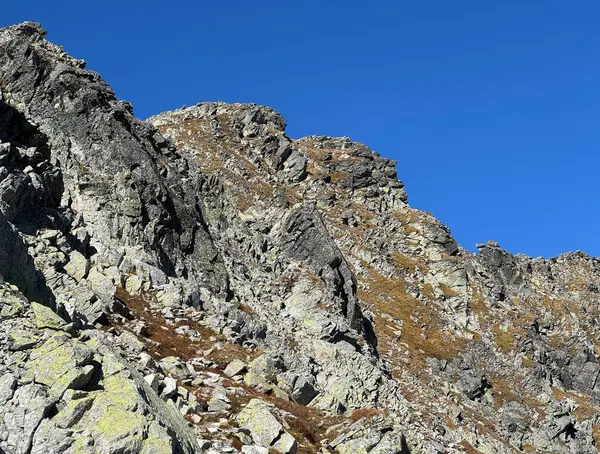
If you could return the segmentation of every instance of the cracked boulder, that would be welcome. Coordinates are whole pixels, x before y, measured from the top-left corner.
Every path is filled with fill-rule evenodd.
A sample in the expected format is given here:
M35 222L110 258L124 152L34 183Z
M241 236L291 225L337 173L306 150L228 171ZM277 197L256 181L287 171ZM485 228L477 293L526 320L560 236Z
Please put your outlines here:
M273 414L273 406L260 399L252 399L238 415L237 420L240 428L247 430L256 444L262 447L272 449L283 454L296 454L298 447L296 440L285 430L283 426Z

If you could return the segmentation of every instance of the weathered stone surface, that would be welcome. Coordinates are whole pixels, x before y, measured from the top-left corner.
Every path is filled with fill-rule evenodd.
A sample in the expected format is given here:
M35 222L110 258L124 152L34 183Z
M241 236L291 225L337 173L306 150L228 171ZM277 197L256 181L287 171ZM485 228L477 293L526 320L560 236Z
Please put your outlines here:
M247 445L242 447L242 453L245 454L268 454L269 450L266 448L258 446L251 446Z
M77 251L74 251L70 254L69 261L65 266L65 270L68 274L79 282L80 281L87 277L89 270L89 261L84 255Z
M247 368L247 364L244 362L237 359L228 364L229 365L225 368L224 373L229 377L233 377L237 375L242 374Z
M207 401L209 411L214 412L226 411L231 409L231 402L227 395L226 390L222 388L215 388L210 399Z
M397 179L396 163L349 139L315 135L294 141L285 135L285 120L274 110L251 104L202 103L139 122L99 76L46 40L39 24L29 23L0 30L0 408L0 453L148 453L235 452L232 437L237 437L243 452L294 452L302 444L307 450L355 453L535 452L586 454L595 452L600 410L600 364L598 360L600 261L579 252L542 260L509 253L493 242L478 246L479 254L471 254L457 245L448 228L427 213L409 208L403 183ZM228 425L236 418L241 428Z
M174 357L166 357L159 362L159 366L164 373L176 379L185 379L191 376L190 372L185 363L178 358Z
M295 453L297 449L297 444L293 438L285 431L283 427L271 412L271 407L263 401L258 399L252 399L238 416L237 420L241 428L248 430L254 442L260 446L267 448L271 447L285 453Z
M36 326L40 329L47 328L55 330L60 330L64 328L67 324L64 320L48 307L34 302L30 303L34 313Z
M175 395L177 390L177 381L176 379L171 377L167 377L163 382L163 389L161 393L161 397L164 399L167 399Z
M0 404L4 405L7 401L11 399L13 395L17 385L16 379L10 372L0 377Z
M0 347L0 370L10 370L0 376L0 404L4 410L0 413L0 449L4 452L35 453L66 452L164 452L197 452L198 447L182 419L158 398L150 386L117 355L99 332L90 332L78 339L67 333L54 329L64 327L64 320L48 311L47 307L24 301L15 290L0 284L0 303L3 307L23 303L20 310L12 313L11 318L0 317L0 332L13 331L16 325L21 331L41 334L45 329L46 338L29 347L24 347L19 363L10 363Z

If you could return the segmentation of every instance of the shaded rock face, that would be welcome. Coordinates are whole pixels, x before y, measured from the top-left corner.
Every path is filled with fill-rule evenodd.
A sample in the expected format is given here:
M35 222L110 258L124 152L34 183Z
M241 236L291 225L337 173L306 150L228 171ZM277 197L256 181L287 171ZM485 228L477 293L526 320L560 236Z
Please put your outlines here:
M127 258L127 248L140 249L141 261L156 267L169 276L186 276L192 282L196 278L218 294L227 293L227 280L218 254L202 227L201 203L196 194L196 179L188 174L185 161L175 158L163 138L147 125L134 119L129 105L116 100L112 91L96 73L84 69L84 64L67 56L59 49L43 40L44 32L35 24L29 23L4 30L0 46L0 78L4 102L25 114L29 123L36 123L39 134L48 138L39 153L49 152L52 163L59 165L64 187L61 207L64 215L78 218L71 220L85 227L90 236L90 246L104 266L120 266ZM0 135L16 139L29 135L26 128L15 126L15 121L5 121L8 130ZM134 257L130 266L138 266ZM47 191L52 185L44 184ZM35 144L36 138L27 140ZM16 179L12 186L20 184Z
M0 453L90 453L283 452L397 453L520 452L593 453L600 439L600 343L600 260L575 252L548 260L509 254L494 242L478 246L479 254L470 254L458 245L447 228L429 214L411 208L394 162L347 138L315 136L294 140L285 135L285 119L271 108L245 104L203 103L158 115L143 123L133 117L131 106L119 100L99 76L43 38L44 32L38 24L28 23L0 30L0 409Z
M287 236L284 241L283 250L293 259L303 262L307 262L315 274L323 279L333 294L332 299L339 298L342 311L352 328L359 330L365 325L369 332L373 330L361 314L356 291L356 281L344 257L330 236L317 210L312 206L304 206L291 212L289 217L286 221L285 228Z

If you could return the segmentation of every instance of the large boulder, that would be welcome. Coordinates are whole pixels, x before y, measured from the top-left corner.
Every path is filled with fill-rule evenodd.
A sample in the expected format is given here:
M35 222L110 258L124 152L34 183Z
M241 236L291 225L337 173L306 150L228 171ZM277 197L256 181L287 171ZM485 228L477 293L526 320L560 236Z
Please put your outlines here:
M285 430L283 426L272 413L272 406L260 399L252 399L239 414L237 418L240 427L248 431L257 445L275 450L284 454L295 454L297 451L297 441Z

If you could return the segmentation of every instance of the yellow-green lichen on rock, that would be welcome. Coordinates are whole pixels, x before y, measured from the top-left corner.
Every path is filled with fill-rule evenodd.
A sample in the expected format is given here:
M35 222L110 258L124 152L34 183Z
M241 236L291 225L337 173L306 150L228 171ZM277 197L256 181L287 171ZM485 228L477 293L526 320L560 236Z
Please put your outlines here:
M31 348L35 346L39 340L41 336L37 332L30 330L17 329L13 329L10 333L11 346L10 349L14 351L18 351L25 350Z
M93 371L92 363L94 356L94 352L82 342L72 339L64 333L57 333L51 337L39 347L31 352L29 360L25 365L27 372L35 382L49 386L51 395L60 396L67 389L71 388L75 389L87 385L85 378L89 379Z
M69 428L75 425L91 407L94 401L94 395L88 397L70 400L65 405L53 419L53 422L60 428Z
M239 414L237 420L240 427L249 431L254 442L258 445L267 448L273 448L279 452L288 453L296 452L297 446L296 440L288 433L284 430L283 426L272 413L273 406L262 400L253 398Z
M0 304L0 317L5 318L10 318L18 315L25 309L25 305L23 301L11 295L9 298L6 293L2 293L2 300Z
M125 452L149 454L168 454L173 452L174 441L166 429L157 422L162 414L158 411L155 415L143 397L147 391L131 377L128 369L104 378L101 383L103 389L91 392L88 400L94 401L83 414L72 426L73 430L87 433L94 441L94 448L96 453L111 452ZM76 442L67 453L87 452L88 447ZM71 408L64 410L72 415L79 404L71 404ZM66 418L59 413L60 421Z
M150 425L146 439L142 442L142 449L140 454L171 454L173 451L173 441L168 435L166 429L160 426L157 422L153 421Z
M102 384L104 389L91 393L93 404L76 423L72 428L78 430L87 432L94 440L94 445L98 452L110 449L114 452L140 452L143 440L147 431L147 421L143 413L138 412L144 404L134 383L123 374L106 377ZM72 449L78 447L74 445Z
M185 453L200 452L195 439L181 415L175 407L164 402L143 379L141 375L129 366L99 332L89 332L90 338L85 344L94 350L97 359L101 364L103 378L98 385L103 389L91 392L95 397L94 405L77 426L83 429L90 426L102 428L92 434L97 444L99 439L121 439L117 446L139 446L142 451L131 451L152 454L172 453L178 449ZM110 425L120 420L122 427L128 426L129 434L113 430ZM129 417L130 414L138 415L136 419ZM177 437L173 438L173 433L177 433Z
M31 306L34 313L35 321L37 328L42 329L47 328L55 330L60 330L64 328L67 324L61 317L48 307L37 303L32 301Z

